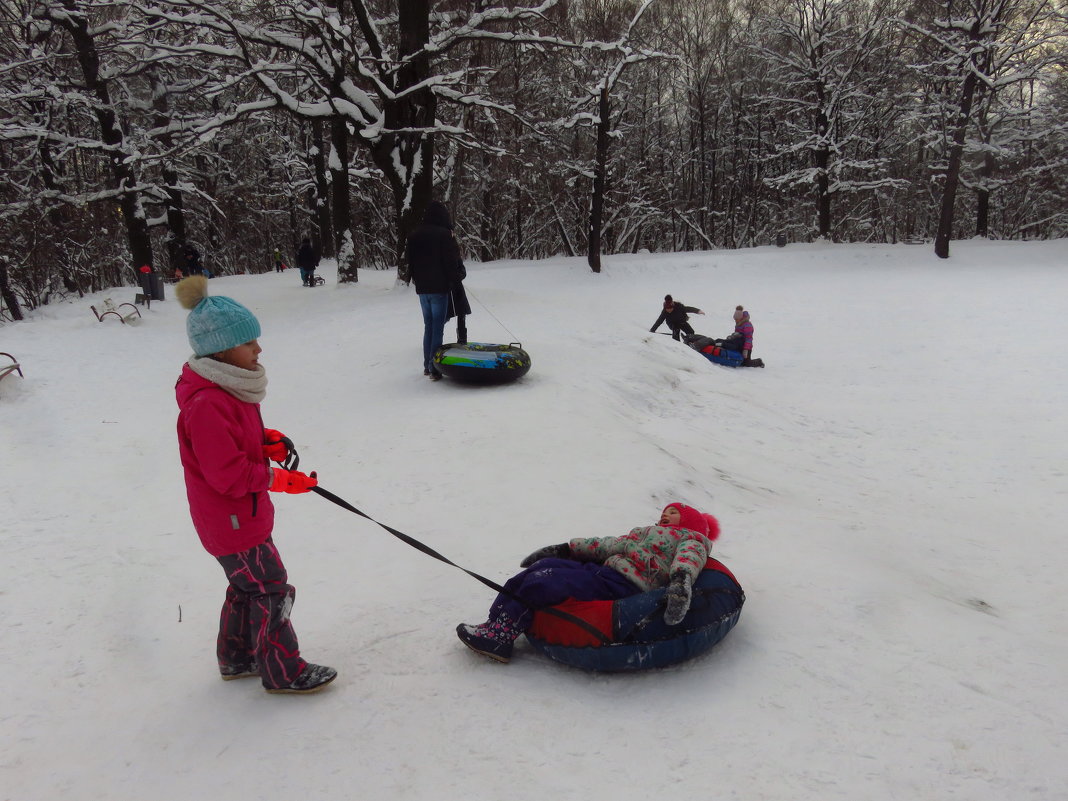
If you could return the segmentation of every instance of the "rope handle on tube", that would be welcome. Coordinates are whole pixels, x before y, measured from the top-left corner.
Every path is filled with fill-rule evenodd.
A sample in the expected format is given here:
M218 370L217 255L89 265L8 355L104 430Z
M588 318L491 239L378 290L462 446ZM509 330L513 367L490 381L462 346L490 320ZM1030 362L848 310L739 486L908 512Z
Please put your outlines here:
M418 540L394 528L376 520L338 496L319 486L315 486L310 490L335 504L374 523L410 546L423 553L462 571L491 589L520 603L532 610L544 612L567 621L579 627L596 638L603 645L609 644L613 641L589 622L554 607L539 606L530 603L491 580L454 562Z

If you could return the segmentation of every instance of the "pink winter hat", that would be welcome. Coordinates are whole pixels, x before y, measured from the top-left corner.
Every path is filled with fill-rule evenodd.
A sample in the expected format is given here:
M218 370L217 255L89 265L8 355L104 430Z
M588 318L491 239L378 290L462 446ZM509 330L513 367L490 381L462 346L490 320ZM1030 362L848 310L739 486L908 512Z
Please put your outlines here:
M704 535L711 541L717 540L720 532L718 521L714 516L703 513L696 509L674 501L665 506L662 513L672 506L679 511L681 516L680 527L695 531Z

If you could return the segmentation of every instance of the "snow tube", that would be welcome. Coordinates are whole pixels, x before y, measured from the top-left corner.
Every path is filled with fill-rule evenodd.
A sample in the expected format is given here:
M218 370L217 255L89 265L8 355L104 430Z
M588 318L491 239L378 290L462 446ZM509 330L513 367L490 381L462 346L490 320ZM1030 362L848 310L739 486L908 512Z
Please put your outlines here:
M614 601L567 601L555 607L587 622L611 640L607 645L578 625L544 612L536 612L532 626L526 635L529 642L551 659L586 670L611 672L634 671L668 666L700 655L722 640L737 623L745 598L741 587L729 569L716 559L710 558L694 584L691 606L685 618L677 626L668 626L663 620L665 588L654 590Z
M460 381L482 384L510 382L526 374L531 366L531 358L519 343L501 344L477 343L454 343L442 345L434 354L433 363L443 375Z
M714 340L707 336L695 334L685 337L685 343L702 354L710 361L714 363L732 367L741 366L744 360L740 350L733 350L722 347L719 343L724 340Z
M719 346L709 345L703 348L699 351L710 361L714 363L732 367L738 367L742 365L743 357L740 352L728 350Z

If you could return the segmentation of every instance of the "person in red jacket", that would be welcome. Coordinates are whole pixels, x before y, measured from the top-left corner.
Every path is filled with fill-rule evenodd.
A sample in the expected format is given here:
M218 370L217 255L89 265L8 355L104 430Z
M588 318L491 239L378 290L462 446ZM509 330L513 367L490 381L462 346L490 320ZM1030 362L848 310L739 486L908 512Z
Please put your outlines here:
M175 295L189 312L186 329L193 353L184 366L175 390L179 408L177 434L191 517L204 548L221 563L229 582L222 611L217 646L218 667L224 680L258 676L269 693L308 693L321 689L338 675L333 668L308 663L302 658L290 618L295 592L273 539L274 508L268 492L305 493L317 485L316 475L271 466L270 460L284 462L289 455L285 438L277 431L264 428L259 407L268 385L264 368L259 362L260 323L248 309L228 297L208 296L205 276L190 276L175 286Z

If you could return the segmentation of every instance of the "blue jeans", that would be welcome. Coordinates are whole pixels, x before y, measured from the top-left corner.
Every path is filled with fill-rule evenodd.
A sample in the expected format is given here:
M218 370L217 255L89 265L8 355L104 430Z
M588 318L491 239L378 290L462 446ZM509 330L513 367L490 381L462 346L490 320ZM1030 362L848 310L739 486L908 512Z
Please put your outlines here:
M425 370L434 371L432 359L435 352L442 344L446 319L448 300L448 293L430 293L418 295L424 322L423 353Z

